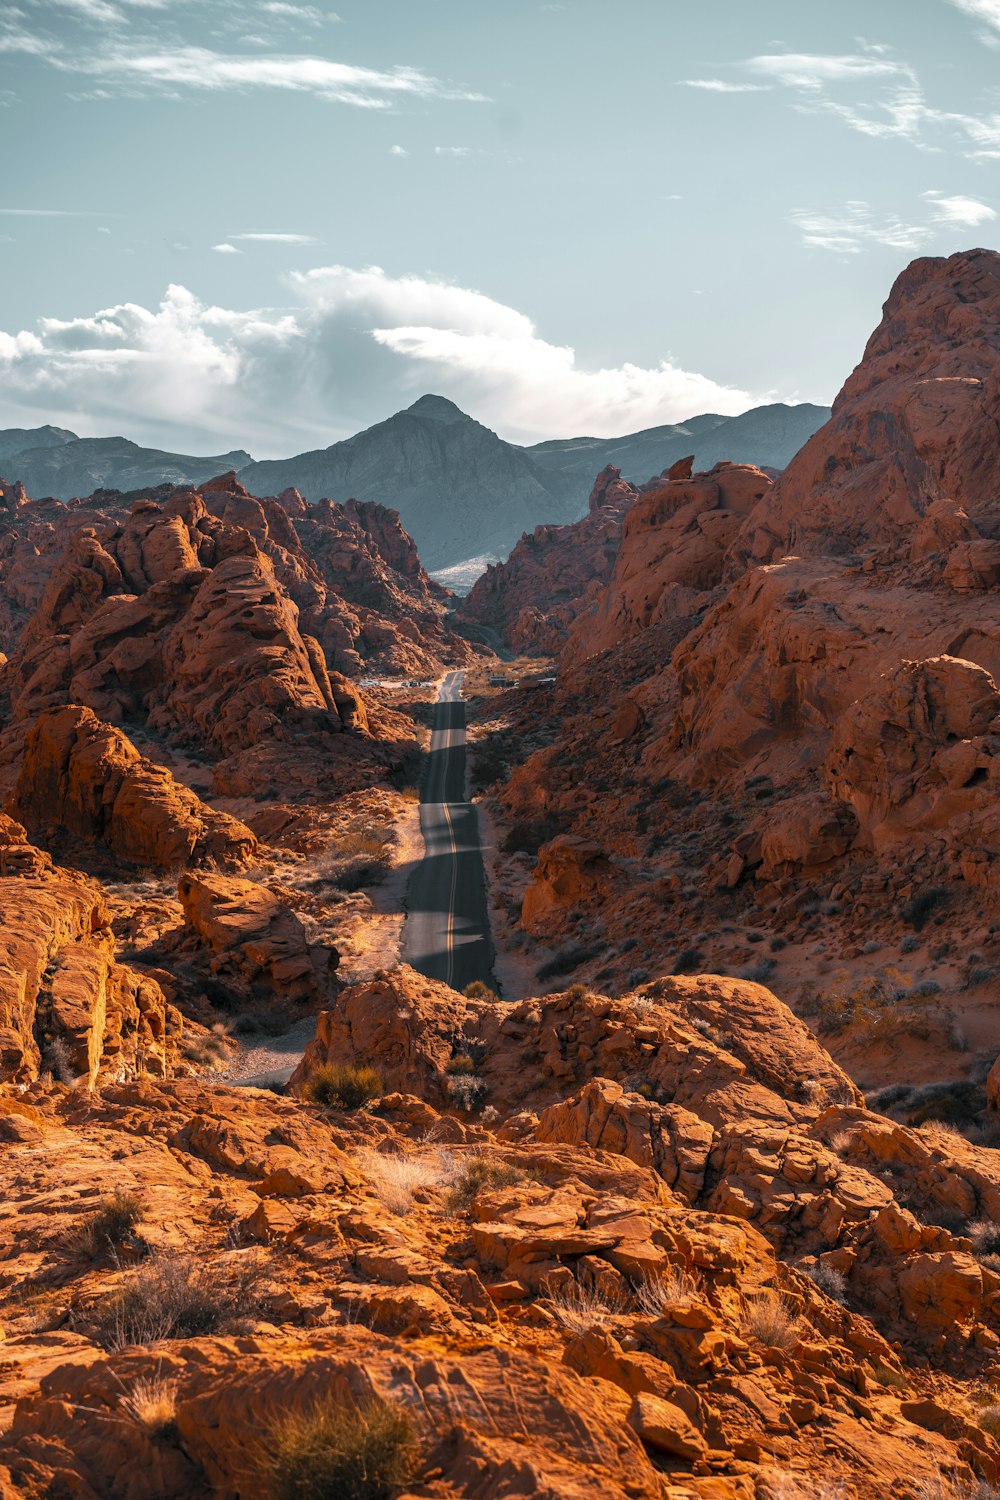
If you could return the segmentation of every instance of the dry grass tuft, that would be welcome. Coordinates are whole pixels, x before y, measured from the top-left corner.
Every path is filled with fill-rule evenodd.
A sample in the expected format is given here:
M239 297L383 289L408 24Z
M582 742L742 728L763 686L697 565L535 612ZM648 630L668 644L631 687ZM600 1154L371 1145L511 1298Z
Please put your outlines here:
M264 1490L253 1490L273 1500L387 1500L391 1500L410 1486L418 1471L419 1443L416 1425L408 1413L395 1404L374 1396L356 1408L325 1396L303 1412L290 1413L273 1426L261 1441L257 1464Z
M778 1292L770 1291L749 1303L744 1317L743 1330L745 1335L765 1347L788 1351L794 1347L799 1338L799 1319L793 1307Z
M177 1382L157 1377L136 1380L128 1392L121 1398L120 1405L129 1417L146 1436L153 1440L171 1438L176 1432L177 1398Z
M137 1192L118 1189L113 1194L101 1199L97 1209L84 1221L79 1233L79 1242L83 1250L92 1256L120 1248L133 1233L143 1217L143 1200Z
M456 1169L447 1205L453 1211L463 1211L468 1209L481 1192L495 1191L525 1181L525 1174L511 1165L499 1159L483 1155L475 1155L467 1157Z
M671 1267L662 1278L653 1276L645 1277L634 1290L636 1306L643 1315L652 1318L659 1318L673 1305L679 1302L689 1302L697 1296L697 1286L693 1278L682 1268Z
M594 1290L588 1290L575 1283L555 1289L549 1298L555 1318L569 1332L578 1336L615 1321L629 1312L626 1298L606 1295Z
M263 1267L260 1258L244 1259L227 1275L219 1268L207 1266L200 1256L159 1256L149 1260L101 1303L101 1314L96 1333L97 1341L111 1352L174 1338L196 1337L218 1332L258 1313L259 1301L255 1288Z
M447 1185L454 1172L453 1160L448 1153L440 1151L410 1155L396 1154L383 1154L370 1149L359 1152L356 1157L357 1164L368 1179L368 1184L385 1207L395 1215L404 1216L412 1210L416 1193L422 1190L430 1191Z

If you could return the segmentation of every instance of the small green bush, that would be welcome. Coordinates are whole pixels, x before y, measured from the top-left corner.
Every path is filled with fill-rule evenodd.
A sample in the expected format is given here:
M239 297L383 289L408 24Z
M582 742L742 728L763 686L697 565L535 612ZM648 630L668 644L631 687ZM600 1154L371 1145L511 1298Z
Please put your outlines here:
M382 1080L377 1071L371 1067L358 1065L339 1065L325 1064L317 1068L309 1078L304 1088L304 1097L310 1102L326 1107L345 1110L356 1110L382 1093Z
M289 1413L269 1430L262 1442L259 1462L269 1500L391 1500L409 1486L417 1471L420 1452L415 1425L407 1413L388 1401L374 1397L355 1409L328 1397L323 1397L303 1412Z
M467 1210L480 1192L498 1190L505 1187L515 1185L525 1180L524 1173L504 1161L484 1156L471 1156L464 1161L454 1178L448 1200L448 1207L454 1211Z

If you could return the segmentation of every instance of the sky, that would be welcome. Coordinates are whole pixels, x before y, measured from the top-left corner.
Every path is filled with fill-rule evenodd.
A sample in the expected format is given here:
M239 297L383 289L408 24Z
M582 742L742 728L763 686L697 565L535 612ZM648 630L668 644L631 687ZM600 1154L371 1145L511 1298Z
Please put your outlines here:
M0 428L53 422L87 436L114 434L194 454L244 447L260 458L326 446L435 390L511 440L618 434L708 411L735 413L770 400L829 402L859 358L894 278L913 257L997 244L1000 228L1000 0L701 0L334 0L33 0L0 1Z

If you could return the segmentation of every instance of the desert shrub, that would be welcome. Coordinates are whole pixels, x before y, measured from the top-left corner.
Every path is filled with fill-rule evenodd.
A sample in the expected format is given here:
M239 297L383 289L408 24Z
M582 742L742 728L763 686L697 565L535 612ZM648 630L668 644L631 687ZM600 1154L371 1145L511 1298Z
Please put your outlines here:
M498 1000L496 992L492 990L483 982L477 980L469 984L463 992L466 998L488 1000Z
M451 1076L469 1075L475 1073L475 1064L471 1056L463 1052L458 1052L450 1059L446 1066L446 1072Z
M979 1425L996 1440L1000 1442L1000 1404L991 1404L979 1410L976 1414L976 1420Z
M966 1231L967 1236L971 1239L974 1253L978 1256L995 1255L1000 1254L1000 1224L990 1219L981 1219L970 1224Z
M44 1050L43 1059L43 1068L50 1073L56 1082L72 1084L74 1076L70 1048L64 1037L56 1036L49 1041Z
M213 1066L228 1059L229 1053L229 1024L219 1020L207 1031L186 1039L182 1047L183 1057L199 1066ZM231 1009L234 1002L233 991L209 977L201 980L201 987L206 998L217 1009Z
M498 1190L525 1181L524 1173L500 1159L486 1156L468 1156L456 1171L448 1198L448 1206L453 1211L466 1211L481 1192Z
M911 954L917 950L919 946L919 940L914 933L909 933L904 936L900 944L900 952L905 955Z
M557 1288L551 1293L550 1300L553 1313L559 1323L570 1333L578 1336L614 1321L629 1312L625 1296L618 1296L584 1288L576 1281L566 1286Z
M607 944L603 940L587 945L577 942L570 942L538 966L536 970L536 977L542 981L569 973L578 968L585 962L597 957L604 951Z
M883 1362L878 1362L873 1368L873 1376L877 1383L885 1388L905 1391L909 1390L909 1381L904 1371Z
M703 959L703 953L699 948L690 947L681 951L675 961L672 971L672 975L686 975L697 971Z
M902 919L916 931L922 930L933 912L950 901L951 893L946 887L927 887L917 893L901 908Z
M117 1249L130 1237L143 1216L143 1204L140 1194L120 1189L109 1196L101 1199L97 1208L85 1221L81 1233L82 1244L90 1254L97 1254L109 1249Z
M756 1298L748 1304L743 1325L745 1335L766 1347L787 1351L793 1348L799 1337L798 1319L794 1310L782 1296L772 1291Z
M842 1305L847 1305L847 1288L844 1276L834 1267L820 1261L812 1265L802 1267L804 1272L818 1288L834 1301Z
M260 1442L256 1462L268 1500L374 1500L391 1500L410 1486L419 1465L419 1442L415 1422L400 1406L375 1396L354 1408L325 1395L304 1411L288 1413L271 1427Z
M910 988L906 977L890 966L864 978L853 979L846 975L839 976L838 984L815 1002L820 1033L839 1033L852 1027L859 1039L868 1042L888 1041L904 1033L927 1038L940 1023L940 1010L932 1008L933 992L921 986Z
M244 1263L228 1278L196 1256L162 1256L150 1260L103 1302L96 1340L112 1352L165 1339L195 1337L218 1332L243 1318L252 1316L260 1309L254 1289L261 1268L257 1262Z
M136 1380L121 1398L119 1404L131 1421L151 1440L168 1439L176 1434L177 1386L175 1381L157 1377Z
M776 966L775 961L769 958L765 958L744 969L740 977L750 982L764 984L772 975Z
M903 1115L905 1123L916 1126L934 1122L944 1125L964 1127L977 1117L986 1105L985 1089L966 1079L915 1087Z
M967 968L964 978L964 988L976 988L991 981L996 976L993 968L983 965L978 965Z
M476 1113L482 1109L487 1095L487 1086L484 1080L473 1075L449 1076L447 1086L448 1094L456 1107L468 1113Z
M324 1107L346 1110L356 1110L382 1093L382 1080L377 1071L371 1067L353 1064L340 1065L324 1064L315 1069L304 1086L303 1094L308 1101Z

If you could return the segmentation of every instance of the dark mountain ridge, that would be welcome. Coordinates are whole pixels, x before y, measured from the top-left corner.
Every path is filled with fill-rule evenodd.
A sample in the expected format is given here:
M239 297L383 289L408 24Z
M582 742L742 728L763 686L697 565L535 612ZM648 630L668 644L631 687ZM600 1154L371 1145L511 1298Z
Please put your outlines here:
M82 439L58 427L0 430L0 472L11 482L21 481L30 495L65 500L104 488L127 492L165 484L196 485L232 468L250 492L264 496L295 487L307 501L360 499L386 503L397 509L428 567L442 569L479 556L506 556L522 534L543 523L564 524L582 517L595 473L612 463L631 482L641 483L689 453L701 469L723 459L782 469L829 416L829 408L813 405L766 404L733 418L711 413L613 438L587 436L546 441L527 447L508 442L445 398L428 393L402 411L347 439L285 459L255 462L242 450L203 458L144 448L122 437Z

